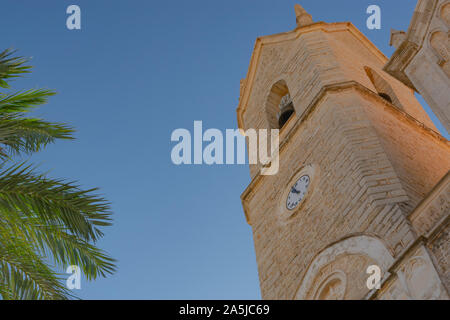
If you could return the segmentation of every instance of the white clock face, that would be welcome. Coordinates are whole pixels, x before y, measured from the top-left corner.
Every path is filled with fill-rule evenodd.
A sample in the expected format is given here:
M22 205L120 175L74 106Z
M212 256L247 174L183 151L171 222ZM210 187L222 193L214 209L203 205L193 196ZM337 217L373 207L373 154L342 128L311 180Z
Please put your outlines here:
M288 210L294 210L300 203L303 199L307 191L310 184L310 177L307 175L303 175L305 176L300 177L297 181L291 188L288 195L286 203L286 206Z

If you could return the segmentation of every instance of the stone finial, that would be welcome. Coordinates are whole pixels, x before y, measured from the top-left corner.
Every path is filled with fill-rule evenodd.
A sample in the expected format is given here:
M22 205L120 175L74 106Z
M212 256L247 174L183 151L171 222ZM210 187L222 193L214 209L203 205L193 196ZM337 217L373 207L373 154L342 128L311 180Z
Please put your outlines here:
M297 25L298 27L302 27L313 23L313 21L312 17L303 7L296 3L295 8L296 19Z
M400 47L400 46L406 38L406 33L403 31L392 29L391 28L390 46L392 46L396 48L396 49Z

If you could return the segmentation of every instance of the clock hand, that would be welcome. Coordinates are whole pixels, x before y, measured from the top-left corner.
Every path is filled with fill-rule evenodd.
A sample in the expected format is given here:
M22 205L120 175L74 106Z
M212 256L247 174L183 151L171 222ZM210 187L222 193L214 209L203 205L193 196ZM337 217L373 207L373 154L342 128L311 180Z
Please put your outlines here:
M300 191L297 190L293 187L292 186L291 192L292 192L296 194L300 194Z

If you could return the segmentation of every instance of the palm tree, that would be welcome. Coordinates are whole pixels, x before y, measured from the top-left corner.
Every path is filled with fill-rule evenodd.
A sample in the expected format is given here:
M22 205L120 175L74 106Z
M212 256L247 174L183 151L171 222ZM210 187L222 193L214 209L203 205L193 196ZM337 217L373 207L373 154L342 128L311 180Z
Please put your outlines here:
M6 50L0 53L0 86L5 92L0 92L0 299L66 299L75 297L65 286L63 275L53 270L77 264L88 280L93 280L100 276L104 277L115 271L115 261L94 245L103 235L101 227L111 225L111 216L109 204L105 199L95 194L97 189L82 190L73 182L57 179L52 179L36 172L35 166L24 163L12 163L13 156L28 155L40 150L57 139L72 139L73 129L64 124L47 122L41 119L26 116L27 112L45 103L54 92L42 89L38 89L9 93L11 80L30 72L31 67L27 65L28 59L14 56L14 51Z

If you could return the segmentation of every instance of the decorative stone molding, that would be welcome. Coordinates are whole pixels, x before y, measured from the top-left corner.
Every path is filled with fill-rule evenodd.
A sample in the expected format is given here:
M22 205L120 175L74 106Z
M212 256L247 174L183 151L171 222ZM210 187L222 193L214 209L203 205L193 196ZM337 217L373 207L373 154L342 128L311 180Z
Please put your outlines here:
M382 284L381 290L378 290L368 297L368 299L393 300L432 300L449 299L449 295L438 273L432 258L426 247L428 241L425 237L420 237L406 249L404 253L398 257L389 270L390 275Z
M450 77L450 41L448 33L439 30L432 33L430 37L430 45L434 52L437 56L439 60L438 64L440 65L446 74Z
M397 37L396 50L384 68L384 70L405 84L421 94L446 129L450 132L450 101L447 92L450 87L450 42L449 38L450 32L450 0L418 0L410 26L403 42L399 45L401 35ZM392 33L391 44L393 44L393 39L396 35Z
M347 285L347 278L344 272L339 269L331 274L324 280L322 282L319 287L314 296L314 300L343 300L345 296L345 293Z
M346 255L359 254L367 256L377 263L383 272L386 272L394 262L394 258L388 249L380 239L365 235L364 235L347 238L331 245L322 251L314 258L301 282L294 298L298 300L304 300L308 292L313 285L315 277L321 268L338 258L338 256L346 254Z
M445 220L448 216L450 211L450 171L436 186L431 192L417 207L411 214L409 218L414 228L418 234L428 237L444 218Z
M407 258L401 263L397 272L403 274L407 287L412 299L424 299L431 300L448 298L447 294L435 269L428 253L424 247L420 246L411 257Z
M448 3L444 3L441 8L439 14L440 17L449 28L450 26L450 2L446 2Z
M391 30L391 35L390 42L389 44L397 49L398 49L403 42L406 38L406 32L398 30L392 29Z
M449 39L448 34L440 30L433 32L430 37L430 45L434 50L441 60L445 62L450 60L449 43Z
M246 81L246 79L241 79L240 84L240 93L239 100L243 99L242 98L243 93L245 89Z
M415 89L414 85L405 73L405 69L421 49L427 34L428 27L433 16L432 13L439 0L419 0L416 7L412 20L402 44L397 44L396 50L384 68L384 70L401 81L406 85L414 89Z

